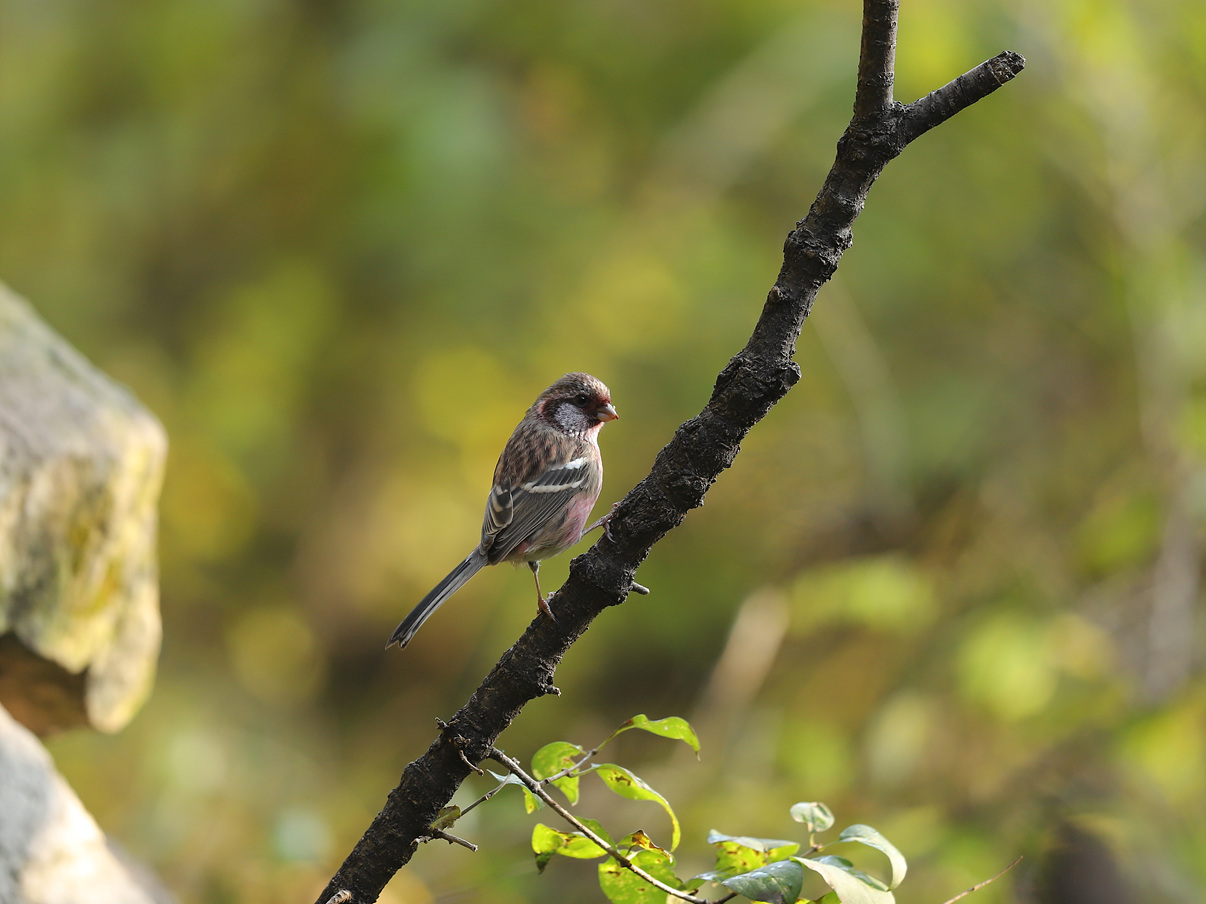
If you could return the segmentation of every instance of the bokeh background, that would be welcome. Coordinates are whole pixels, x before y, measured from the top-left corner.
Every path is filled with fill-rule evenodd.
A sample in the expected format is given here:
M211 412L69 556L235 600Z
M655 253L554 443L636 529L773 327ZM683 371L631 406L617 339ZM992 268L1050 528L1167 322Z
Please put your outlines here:
M57 761L104 827L189 903L311 901L376 812L398 776L534 614L528 575L495 568L475 578L401 654L381 648L398 619L474 543L493 461L522 410L559 373L583 368L608 381L623 419L603 431L608 504L639 480L676 425L704 405L716 373L744 342L777 271L784 235L809 207L851 108L860 14L855 0L309 0L0 1L0 275L105 371L126 383L165 423L173 444L162 504L162 600L166 632L159 681L146 710L119 736L73 733L51 743ZM638 577L654 591L602 616L557 673L562 696L532 703L503 740L520 757L554 738L593 744L630 714L686 715L702 734L702 761L660 739L623 737L613 753L673 799L685 824L684 869L708 868L707 830L799 838L786 810L795 800L826 800L840 820L877 825L911 860L901 900L940 902L1026 853L1027 861L978 901L1033 900L1079 857L1131 900L1200 902L1206 882L1206 687L1203 675L1203 525L1206 509L1206 5L1190 0L904 0L896 94L909 101L1007 47L1029 59L1018 80L912 145L877 182L836 279L823 292L798 344L803 380L754 432L700 509L658 546ZM510 790L458 825L481 851L428 845L386 891L386 902L601 900L591 865L561 860L537 877L526 844L533 823ZM619 834L639 827L667 839L659 809L590 792L580 807ZM564 578L568 556L545 564L549 588Z

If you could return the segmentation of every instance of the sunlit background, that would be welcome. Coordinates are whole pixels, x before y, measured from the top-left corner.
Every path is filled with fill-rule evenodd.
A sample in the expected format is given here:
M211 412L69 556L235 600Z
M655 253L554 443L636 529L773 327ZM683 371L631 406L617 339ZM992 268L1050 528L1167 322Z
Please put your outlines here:
M494 458L525 406L561 372L586 369L608 382L623 419L605 428L603 509L640 479L677 424L704 405L716 374L744 342L777 271L784 236L809 207L850 110L861 12L855 0L308 0L4 0L0 5L0 277L164 420L172 445L160 527L165 642L157 686L145 710L118 736L74 733L52 740L56 761L104 827L190 904L310 902L360 835L401 773L535 614L526 572L486 570L432 619L404 653L382 651L393 625L475 542ZM595 743L630 714L688 716L702 735L702 761L662 740L624 736L613 753L671 798L684 822L683 870L708 868L707 831L801 838L786 812L796 800L825 800L845 823L875 824L911 861L901 901L940 902L1026 853L1023 865L974 900L1030 900L1065 867L1052 845L1088 834L1140 900L1201 902L1206 880L1206 689L1201 618L1206 465L1206 5L1192 0L903 0L896 95L910 101L1005 48L1027 56L1022 77L908 148L876 184L837 277L823 291L798 345L803 380L754 432L699 511L657 547L637 577L654 591L604 614L557 672L562 696L533 702L501 742L522 758L550 739ZM510 789L457 826L481 851L429 844L386 890L387 903L601 901L592 864L560 860L538 877L527 844L533 821ZM657 807L588 792L580 808L619 835L640 827L665 843L669 827ZM556 588L570 555L541 571Z

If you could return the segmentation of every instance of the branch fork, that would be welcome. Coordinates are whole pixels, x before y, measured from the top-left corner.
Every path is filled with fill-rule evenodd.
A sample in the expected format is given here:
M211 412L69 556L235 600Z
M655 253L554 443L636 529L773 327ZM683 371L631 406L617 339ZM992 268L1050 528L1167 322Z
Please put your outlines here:
M701 504L713 481L734 461L743 439L801 377L793 358L796 341L821 286L833 275L845 250L851 246L853 224L865 204L867 193L883 168L913 140L999 88L1022 71L1024 60L1014 52L1001 53L917 101L901 105L892 98L899 0L864 0L863 31L853 116L838 145L837 157L806 217L797 224L785 241L783 264L748 341L718 376L710 401L698 415L681 425L656 459L650 472L622 501L607 524L606 537L572 562L568 579L556 594L557 622L538 617L507 652L424 754L410 764L373 822L317 900L322 904L346 890L358 904L375 901L389 879L412 858L414 840L429 835L431 824L481 758L493 753L496 740L528 701L555 691L553 673L568 649L603 610L644 589L634 583L634 574L656 543Z
M557 776L538 780L526 773L517 761L509 757L494 747L490 752L489 757L502 765L524 785L529 791L560 816L577 831L604 850L622 867L630 871L646 882L667 894L692 904L720 904L736 896L735 892L717 901L699 897L666 884L639 867L613 845L579 820L555 799L547 790L546 785L561 776L569 773L575 767L569 767Z

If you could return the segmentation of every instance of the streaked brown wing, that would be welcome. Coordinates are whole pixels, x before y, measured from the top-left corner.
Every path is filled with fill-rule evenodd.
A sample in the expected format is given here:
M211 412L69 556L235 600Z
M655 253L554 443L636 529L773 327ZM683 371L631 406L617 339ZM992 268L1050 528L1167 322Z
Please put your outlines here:
M585 452L577 458L550 469L522 485L508 489L495 487L488 499L483 527L482 546L492 564L503 560L522 544L537 536L587 487L597 480L593 470L597 467L594 457Z

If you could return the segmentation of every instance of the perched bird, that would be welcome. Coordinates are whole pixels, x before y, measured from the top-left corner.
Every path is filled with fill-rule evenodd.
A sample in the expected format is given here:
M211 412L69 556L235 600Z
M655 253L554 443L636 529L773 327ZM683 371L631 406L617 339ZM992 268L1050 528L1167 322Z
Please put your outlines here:
M554 617L540 588L538 575L540 560L561 553L579 541L601 490L603 467L597 440L603 423L618 418L606 385L587 373L567 373L542 392L513 431L498 460L486 506L479 545L417 604L392 634L387 645L404 647L433 612L485 565L527 562L534 576L539 610L550 618Z

